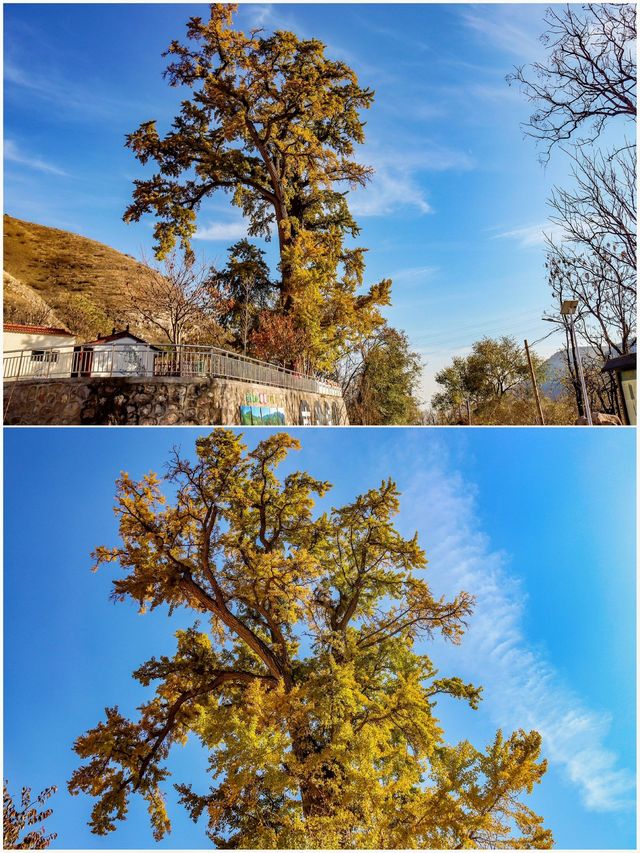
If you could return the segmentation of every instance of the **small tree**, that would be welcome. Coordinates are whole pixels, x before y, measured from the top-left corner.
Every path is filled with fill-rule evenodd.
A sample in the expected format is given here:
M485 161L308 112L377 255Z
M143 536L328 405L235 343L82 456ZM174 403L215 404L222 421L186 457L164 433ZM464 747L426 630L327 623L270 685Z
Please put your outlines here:
M85 294L81 292L69 293L65 298L64 303L58 311L69 329L85 340L90 340L99 334L104 333L117 322L116 317L110 317Z
M292 317L277 311L265 310L259 314L257 328L251 333L250 342L251 354L257 358L266 360L282 366L304 372L312 369L306 359L307 347L307 337L304 330L298 326Z
M455 356L451 364L437 373L435 377L436 383L442 386L443 390L432 397L431 404L434 410L438 412L448 422L452 421L459 424L470 423L472 407L481 399L481 388L480 379L468 358Z
M472 352L468 359L470 375L483 398L501 398L529 378L529 368L525 352L512 336L503 336L497 339L486 337L473 344ZM532 351L531 360L539 381L543 379L541 359Z
M134 674L143 685L157 684L156 693L141 705L138 720L128 720L114 706L106 709L106 719L77 739L75 749L84 763L74 772L68 788L97 797L90 824L97 834L108 834L126 816L128 799L135 792L146 800L156 840L171 829L161 787L169 774L165 763L172 747L195 735L210 755L211 789L200 793L184 782L175 786L194 821L206 813L209 836L217 847L294 848L551 847L552 837L538 816L519 800L545 773L539 733L519 731L506 738L499 732L484 752L465 741L448 746L435 714L438 695L448 695L477 706L482 690L455 677L440 676L428 655L416 653L415 641L438 634L457 644L472 610L472 597L463 591L450 600L434 596L423 575L427 559L415 536L406 539L393 527L400 500L395 484L390 479L346 505L322 514L313 513L314 495L325 495L330 485L305 472L290 473L280 482L275 469L299 443L284 433L272 434L247 454L239 436L222 428L196 441L197 459L190 462L175 450L165 478L174 490L171 501L161 495L159 479L152 473L136 483L124 473L118 482L117 506L122 544L95 550L96 564L117 563L122 571L112 587L115 601L133 600L144 610L185 608L203 621L177 633L176 655L149 659Z
M143 259L144 272L134 292L129 290L126 305L127 310L138 317L141 322L162 332L168 342L176 346L187 342L190 337L196 334L199 326L211 319L213 308L209 286L209 271L205 264L198 264L192 256L180 255L174 252L167 257L160 268Z
M342 389L351 424L385 425L414 424L420 420L419 401L416 396L417 388L422 373L422 363L420 357L410 350L406 334L385 325L360 345L342 367Z
M56 832L47 835L44 826L26 831L31 827L44 823L52 814L52 808L39 810L44 804L57 790L56 785L45 789L34 799L32 799L31 789L27 787L22 787L21 798L21 809L17 808L8 790L8 783L5 779L3 789L3 847L7 849L46 849L57 836Z
M433 396L431 403L434 409L439 412L445 421L457 423L469 423L473 412L493 411L497 415L499 408L494 404L517 391L531 397L529 386L530 373L526 354L512 337L504 336L498 339L486 337L474 343L470 354L465 357L454 357L451 364L436 374L435 381L443 387L443 391ZM541 359L532 350L531 358L537 382L543 381L544 373ZM532 423L536 423L535 412L532 406Z
M264 252L244 238L229 249L229 260L225 269L213 273L210 283L214 299L222 306L219 323L234 334L245 354L247 353L249 336L257 328L260 312L273 306L276 289L271 281L268 267L264 259Z

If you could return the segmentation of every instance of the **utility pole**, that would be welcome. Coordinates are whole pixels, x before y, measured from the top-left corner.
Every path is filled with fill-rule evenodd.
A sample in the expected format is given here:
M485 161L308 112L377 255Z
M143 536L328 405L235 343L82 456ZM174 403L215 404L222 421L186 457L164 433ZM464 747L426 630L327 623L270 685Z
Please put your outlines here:
M582 393L584 410L588 425L592 426L593 424L591 412L582 365L580 354L578 348L574 323L574 317L578 304L577 300L564 300L561 305L561 314L568 317L569 326L574 356L575 365L580 383Z
M583 394L583 389L580 380L577 365L578 357L573 335L571 333L571 321L568 321L566 329L568 334L567 343L567 356L570 370L571 368L571 359L574 366L575 378L571 377L576 396L576 400L579 417L585 417L585 412Z
M574 323L574 318L578 305L578 300L563 300L561 304L560 313L562 316L568 318L564 329L568 326L572 352L573 352L573 359L579 382L583 409L588 425L593 426L593 421L584 376L581 358L579 353ZM542 319L551 322L558 322L552 318L543 317ZM580 413L580 403L577 399L579 415Z
M528 362L532 383L539 419L540 425L545 425L544 417L541 404L535 373L533 367L527 340L525 338L524 344Z

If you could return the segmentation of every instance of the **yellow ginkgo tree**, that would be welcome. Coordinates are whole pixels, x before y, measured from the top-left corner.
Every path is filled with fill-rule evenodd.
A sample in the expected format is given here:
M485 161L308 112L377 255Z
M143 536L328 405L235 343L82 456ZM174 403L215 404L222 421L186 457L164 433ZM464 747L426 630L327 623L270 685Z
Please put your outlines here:
M196 215L205 200L217 192L227 192L246 218L249 236L277 237L279 254L279 311L292 318L308 337L305 355L307 365L318 370L332 370L346 340L353 341L367 335L382 322L379 307L389 304L391 283L387 278L361 293L364 277L363 249L347 245L346 240L360 233L346 200L348 189L365 186L373 170L355 160L354 147L364 141L364 123L360 113L372 105L373 91L360 85L354 71L346 63L326 57L324 44L316 39L304 40L287 31L245 33L233 26L234 4L212 4L208 21L197 17L188 21L186 43L172 42L167 51L169 62L166 75L171 86L184 88L187 94L169 132L162 136L155 120L146 121L127 137L127 144L142 164L155 164L155 174L135 182L132 202L125 212L125 221L136 221L149 212L156 217L155 231L157 256L164 257L178 241L188 253L196 226Z
M172 498L163 497L160 480L152 473L136 483L124 473L118 482L117 505L121 545L95 550L96 564L113 563L120 569L112 587L115 600L134 599L142 609L191 610L198 621L178 633L175 655L150 659L133 674L138 681L156 690L131 721L111 706L104 720L76 740L75 750L84 761L68 783L71 793L85 792L97 798L90 821L94 833L107 834L126 816L129 797L137 794L146 799L155 838L160 839L171 829L163 794L171 748L195 736L209 755L210 789L197 792L187 780L175 786L193 820L206 816L208 834L215 846L229 848L392 848L551 847L552 837L539 816L521 801L545 773L539 733L518 731L506 739L500 732L484 751L466 741L448 746L436 714L437 698L445 693L478 707L482 689L438 673L429 657L414 650L416 641L438 634L458 644L474 601L463 591L450 600L435 597L423 576L427 561L416 536L406 539L393 527L400 496L391 479L331 512L314 513L314 496L323 496L331 486L302 471L277 479L276 468L299 442L285 433L272 434L249 453L237 434L220 428L197 442L195 462L174 451L165 479Z

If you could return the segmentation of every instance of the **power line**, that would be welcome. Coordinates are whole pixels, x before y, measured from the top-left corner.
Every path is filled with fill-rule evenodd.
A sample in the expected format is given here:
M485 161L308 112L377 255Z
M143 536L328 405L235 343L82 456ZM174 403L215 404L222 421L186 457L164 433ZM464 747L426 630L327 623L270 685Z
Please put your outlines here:
M506 315L487 320L484 324L476 322L462 326L456 327L456 333L463 333L476 334L493 330L497 328L501 328L504 324L518 320L518 325L521 325L524 320L535 320L538 316L538 311L527 311L512 315ZM442 331L434 334L426 333L419 335L411 336L412 341L418 341L426 339L435 342L446 342L452 339L449 332Z
M541 338L531 343L530 346L532 346L545 340L553 334L557 333L558 332L562 330L559 328L555 328L557 329L552 329L551 331Z
M425 347L422 352L426 355L441 353L445 350L452 352L467 349L471 349L474 341L470 341L454 346L450 345L460 341L460 335L456 337L441 341L429 341L434 345ZM522 334L526 334L531 328L531 321L524 320L516 324L509 329L509 336L518 337ZM492 329L484 329L482 334L486 335L492 333ZM504 331L504 326L493 331L494 334ZM469 338L477 337L474 335L468 335ZM411 342L416 342L413 338Z

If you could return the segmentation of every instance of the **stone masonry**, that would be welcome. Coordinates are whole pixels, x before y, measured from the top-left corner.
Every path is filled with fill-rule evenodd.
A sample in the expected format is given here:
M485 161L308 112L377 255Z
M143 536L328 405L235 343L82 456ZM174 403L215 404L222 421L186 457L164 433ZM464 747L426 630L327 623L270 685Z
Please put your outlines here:
M341 397L261 385L219 378L122 377L116 378L35 379L4 383L4 424L9 425L240 425L240 406L262 406L284 409L286 425L303 424L302 410L309 412L305 422L316 425L348 425L345 406Z

